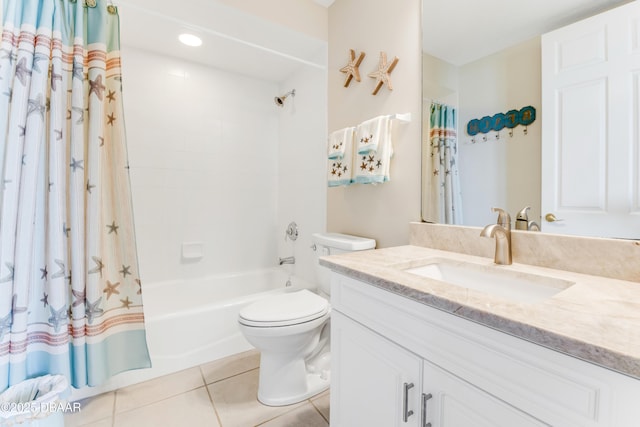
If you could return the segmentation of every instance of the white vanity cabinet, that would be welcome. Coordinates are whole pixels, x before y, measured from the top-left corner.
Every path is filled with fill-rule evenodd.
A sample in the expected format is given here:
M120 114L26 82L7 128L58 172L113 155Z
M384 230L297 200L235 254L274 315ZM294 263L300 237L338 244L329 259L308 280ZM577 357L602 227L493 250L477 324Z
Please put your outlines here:
M428 361L424 361L423 396L425 408L422 412L422 427L431 422L431 426L452 427L538 427L548 425L506 403Z
M419 410L422 363L421 358L338 312L332 311L332 360L337 362L332 365L331 426L419 426ZM333 400L339 402L334 407Z
M331 427L374 426L386 427L393 426L472 427L554 426L563 427L638 427L640 423L640 381L489 328L418 302L412 299L338 273L332 273L332 356Z

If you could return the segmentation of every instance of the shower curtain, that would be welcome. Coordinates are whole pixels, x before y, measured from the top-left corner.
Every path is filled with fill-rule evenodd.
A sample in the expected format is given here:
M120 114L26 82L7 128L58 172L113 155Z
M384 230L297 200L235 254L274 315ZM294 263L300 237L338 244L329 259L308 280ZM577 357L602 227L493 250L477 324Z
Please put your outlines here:
M432 102L430 108L428 150L424 150L426 168L426 193L427 201L424 219L428 221L446 224L462 224L462 213L460 189L457 161L458 157L457 126L457 112L455 108L448 105Z
M2 38L0 49L0 295L0 390L28 378L48 373L66 375L74 387L98 385L118 372L150 366L144 327L141 290L135 241L124 127L119 50L119 20L116 9L102 0L4 0Z

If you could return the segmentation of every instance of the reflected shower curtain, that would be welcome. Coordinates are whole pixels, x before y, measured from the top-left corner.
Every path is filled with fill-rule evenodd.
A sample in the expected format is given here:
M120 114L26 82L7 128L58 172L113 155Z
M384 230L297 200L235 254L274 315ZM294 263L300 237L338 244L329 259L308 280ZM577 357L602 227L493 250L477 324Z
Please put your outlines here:
M145 334L137 256L134 235L122 102L119 45L119 23L116 9L102 0L4 0L2 39L0 47L0 247L0 390L28 378L48 373L66 375L74 387L98 385L117 372L150 366Z
M457 161L458 153L457 130L457 112L455 108L450 106L433 102L430 107L429 132L429 139L428 150L425 150L426 160L426 171L427 201L424 219L428 221L446 224L462 224L462 213L460 189Z

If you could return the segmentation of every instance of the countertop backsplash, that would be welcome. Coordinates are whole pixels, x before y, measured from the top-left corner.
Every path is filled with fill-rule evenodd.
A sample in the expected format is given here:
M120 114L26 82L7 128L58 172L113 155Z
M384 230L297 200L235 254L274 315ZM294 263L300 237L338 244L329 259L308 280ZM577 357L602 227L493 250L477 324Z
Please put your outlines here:
M561 235L528 231L512 230L512 250L513 262L635 282L640 282L640 241ZM410 226L410 244L413 245L484 257L494 257L495 240L480 236L481 227L459 226L412 222Z

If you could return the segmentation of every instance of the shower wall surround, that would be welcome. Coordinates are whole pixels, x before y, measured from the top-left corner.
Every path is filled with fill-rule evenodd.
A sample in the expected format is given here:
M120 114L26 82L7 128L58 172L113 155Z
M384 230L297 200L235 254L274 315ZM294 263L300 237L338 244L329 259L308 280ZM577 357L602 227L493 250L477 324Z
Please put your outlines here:
M143 283L183 279L271 267L276 265L278 246L285 230L279 224L293 219L288 211L279 222L279 204L288 209L287 200L295 196L281 178L307 181L303 186L311 186L316 174L319 186L324 180L324 164L319 156L304 151L315 145L323 148L326 135L323 104L305 94L308 87L319 93L323 87L324 70L306 72L303 68L298 74L307 76L298 83L293 75L283 86L296 82L299 94L294 101L297 111L275 108L272 98L283 90L278 84L247 77L125 46L123 52L125 103L136 229ZM313 162L307 162L306 170L279 168L282 147L290 146L292 142L283 140L291 126L311 130L298 155L310 159L319 158L315 176ZM324 226L324 218L318 220L315 213L319 208L311 204L295 213L307 233ZM203 242L203 257L199 259L182 259L181 251L182 242ZM296 145L303 138L297 134ZM324 197L317 199L324 207ZM288 122L282 120L288 114Z
M276 235L278 246L278 256L295 256L297 264L285 266L289 270L295 270L295 275L312 283L316 282L316 261L312 248L311 234L326 231L326 202L327 192L325 179L327 127L327 103L326 70L307 67L302 69L285 81L280 84L280 93L296 87L296 98L288 98L283 108L273 107L278 110L279 125L278 178L278 215ZM300 233L298 239L294 242L284 240L284 233L289 221L296 221ZM324 58L318 58L318 62L326 62L326 51L320 54Z

